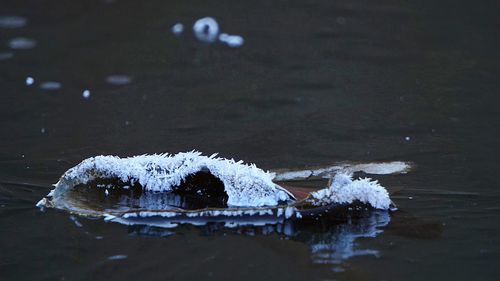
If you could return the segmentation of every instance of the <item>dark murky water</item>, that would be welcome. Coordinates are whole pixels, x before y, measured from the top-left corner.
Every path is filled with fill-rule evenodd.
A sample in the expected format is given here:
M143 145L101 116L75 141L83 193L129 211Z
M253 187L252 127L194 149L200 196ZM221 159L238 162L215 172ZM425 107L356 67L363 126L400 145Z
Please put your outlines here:
M500 203L499 156L500 49L498 7L495 1L312 1L81 1L33 1L3 0L0 6L0 254L0 280L444 280L497 280L500 257ZM135 155L143 153L187 151L192 149L243 159L268 169L325 165L340 161L406 160L415 162L418 168L410 174L378 177L384 185L400 190L392 197L401 209L390 218L374 214L356 222L289 229L285 226L229 229L216 225L170 229L134 227L81 218L53 210L41 213L34 206L64 171L85 158L99 154ZM221 44L205 45L195 40L190 30L195 20L204 16L215 16L224 32L244 36L245 45L233 49ZM184 22L186 31L178 38L169 33L172 24ZM26 86L26 77L34 77L34 85Z

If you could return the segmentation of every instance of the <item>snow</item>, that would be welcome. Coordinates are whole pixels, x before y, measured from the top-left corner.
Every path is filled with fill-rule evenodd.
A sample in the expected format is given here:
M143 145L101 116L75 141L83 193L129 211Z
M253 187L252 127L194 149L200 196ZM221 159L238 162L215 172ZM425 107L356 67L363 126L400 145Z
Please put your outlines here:
M350 174L339 173L334 177L330 187L311 193L313 198L318 200L317 204L330 204L334 203L343 204L350 204L357 201L371 205L374 208L387 210L390 208L391 202L387 190L376 182L368 178L353 180Z
M82 94L83 98L88 99L90 96L90 91L86 89L87 90L84 90Z

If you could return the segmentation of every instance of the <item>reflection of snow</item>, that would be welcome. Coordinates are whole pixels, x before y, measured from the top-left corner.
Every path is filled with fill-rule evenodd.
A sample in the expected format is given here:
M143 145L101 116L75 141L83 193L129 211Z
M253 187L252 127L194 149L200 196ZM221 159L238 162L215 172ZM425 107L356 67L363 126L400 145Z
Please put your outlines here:
M335 226L327 233L313 234L307 244L309 244L311 249L312 259L314 263L323 264L338 264L345 260L356 256L371 255L378 256L380 251L368 249L355 249L355 240L359 238L373 238L383 231L377 228L388 225L390 221L390 215L386 212L374 212L371 216L359 220L354 223L349 221L349 222Z

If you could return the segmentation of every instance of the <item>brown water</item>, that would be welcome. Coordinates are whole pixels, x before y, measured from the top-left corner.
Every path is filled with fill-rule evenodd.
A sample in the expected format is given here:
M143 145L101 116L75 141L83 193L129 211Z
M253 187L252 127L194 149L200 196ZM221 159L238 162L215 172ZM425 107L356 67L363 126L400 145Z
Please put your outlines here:
M0 16L19 16L27 20L24 26L12 19L0 26L0 280L407 280L497 280L500 257L500 184L499 175L500 73L498 4L494 1L303 1L94 1L2 0ZM296 228L224 228L217 225L201 227L187 226L171 229L132 227L75 217L60 211L39 212L34 206L63 172L87 157L100 154L133 155L145 153L186 151L194 149L241 159L267 169L327 165L339 161L413 161L418 167L407 175L377 177L382 184L399 191L392 197L401 209L390 218L375 214L358 222ZM220 44L205 45L192 38L191 25L202 16L215 16L224 32L242 35L246 44L233 50ZM123 85L109 84L105 77L125 74L131 82ZM186 24L183 36L175 38L168 29L177 22ZM62 83L60 90L40 90L44 80ZM24 83L27 76L35 77L35 84L29 87ZM90 99L82 98L83 89L90 89ZM10 49L20 44L28 49Z

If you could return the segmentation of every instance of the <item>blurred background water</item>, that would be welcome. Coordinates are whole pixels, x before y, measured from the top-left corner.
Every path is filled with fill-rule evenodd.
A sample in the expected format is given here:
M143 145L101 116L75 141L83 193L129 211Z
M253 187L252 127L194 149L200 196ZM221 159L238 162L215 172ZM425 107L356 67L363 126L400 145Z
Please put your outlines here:
M0 280L170 280L496 280L500 258L500 201L499 159L500 25L497 1L369 1L365 0L315 1L252 1L4 0L0 4ZM362 222L306 231L264 230L216 230L186 226L173 230L134 228L82 218L56 211L40 212L34 206L63 172L87 157L102 154L127 156L145 153L188 151L193 149L241 159L267 169L319 166L341 161L414 161L417 169L406 175L378 177L383 185L400 190L393 196L400 209L392 218L371 217ZM207 44L197 41L190 30L197 18L214 16L223 32L240 35L246 40L240 48L230 48L220 43ZM174 36L169 29L180 21L185 27L181 36Z

